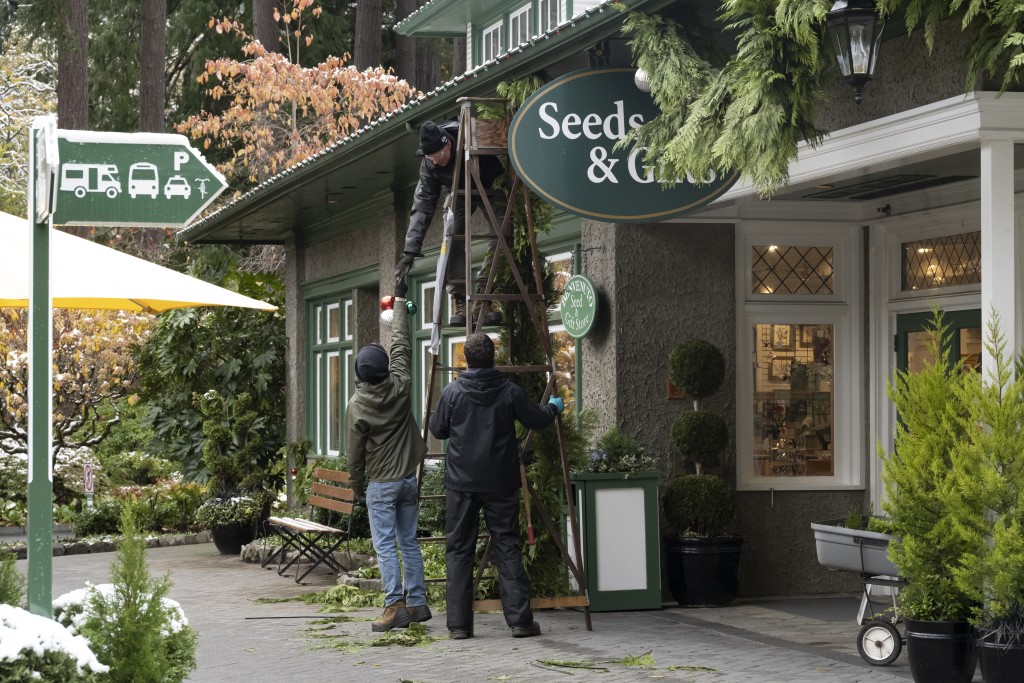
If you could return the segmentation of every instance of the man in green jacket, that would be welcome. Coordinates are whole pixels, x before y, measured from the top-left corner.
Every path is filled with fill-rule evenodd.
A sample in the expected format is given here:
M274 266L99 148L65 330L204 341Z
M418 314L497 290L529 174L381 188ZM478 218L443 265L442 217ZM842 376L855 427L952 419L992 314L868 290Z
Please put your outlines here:
M405 296L407 288L404 279L397 282L392 329L391 359L381 345L371 344L361 348L355 360L356 390L346 409L346 447L352 488L360 496L364 488L373 542L386 595L383 615L372 624L372 631L386 631L429 620L432 616L427 604L422 557L417 539L418 515L418 488L415 471L428 450L411 411L411 341ZM400 564L396 544L403 556Z

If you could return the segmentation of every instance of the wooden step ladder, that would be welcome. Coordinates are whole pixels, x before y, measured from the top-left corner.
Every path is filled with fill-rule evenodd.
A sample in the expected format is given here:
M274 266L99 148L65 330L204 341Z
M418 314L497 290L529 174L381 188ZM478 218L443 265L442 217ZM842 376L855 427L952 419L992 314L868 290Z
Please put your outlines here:
M541 262L533 221L530 193L510 165L507 169L508 200L503 216L496 215L493 199L497 197L492 189L483 187L479 163L483 156L507 156L507 130L511 117L507 100L494 98L460 98L459 136L451 157L456 164L453 174L451 202L463 202L465 209L463 231L450 237L464 241L465 271L460 277L450 277L446 271L440 276L435 296L445 296L445 284L466 284L466 335L484 330L483 320L493 301L504 303L504 326L511 331L514 315L525 313L537 332L546 360L544 365L495 365L496 369L506 373L547 372L547 383L541 402L558 393L554 354L545 310ZM561 416L555 422L572 548L567 547L559 527L560 519L547 510L527 477L523 456L530 448L532 431L520 446L520 469L529 543L533 543L532 507L536 507L538 516L558 549L565 565L580 591L578 595L531 598L531 608L583 607L586 630L592 630L586 579L583 565L578 517L571 483ZM532 283L526 280L516 262L510 242L515 205L520 199L524 208L534 277ZM429 439L428 424L436 398L435 391L440 374L466 370L464 366L442 365L435 354L431 367L423 426L425 440ZM485 277L474 277L473 243L485 240L493 243ZM476 104L503 105L506 113L506 120L480 119L473 114ZM495 293L495 277L501 264L507 265L514 280L514 292ZM480 203L488 230L483 234L473 234L471 217L474 200ZM488 537L475 577L474 594L488 566L491 545ZM474 611L493 611L501 608L500 600L476 600ZM515 359L514 336L510 332L506 337L508 359ZM423 542L444 541L444 537L419 539ZM427 458L444 458L444 453L428 453ZM421 463L417 480L422 484L423 467ZM441 496L422 496L421 500L445 498ZM433 582L445 581L444 577L426 579ZM435 319L434 326L443 325L446 321Z

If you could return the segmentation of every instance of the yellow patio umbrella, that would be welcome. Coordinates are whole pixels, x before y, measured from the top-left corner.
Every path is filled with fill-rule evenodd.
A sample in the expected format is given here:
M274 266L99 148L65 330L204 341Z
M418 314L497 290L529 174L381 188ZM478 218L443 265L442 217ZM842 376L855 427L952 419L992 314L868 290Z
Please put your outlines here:
M152 312L195 306L232 306L274 311L277 307L96 243L54 229L51 234L51 253L50 284L54 308L126 310ZM31 260L31 228L26 220L0 211L0 307L27 307L29 303Z

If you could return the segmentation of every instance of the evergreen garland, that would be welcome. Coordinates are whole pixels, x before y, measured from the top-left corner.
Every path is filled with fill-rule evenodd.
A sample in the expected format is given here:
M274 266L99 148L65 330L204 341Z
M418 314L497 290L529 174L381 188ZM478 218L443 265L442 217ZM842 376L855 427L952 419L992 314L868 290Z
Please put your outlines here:
M677 23L671 19L629 11L624 24L638 65L651 77L651 92L663 114L628 134L619 146L646 146L645 164L660 169L659 177L710 179L712 175L740 171L765 196L787 183L789 163L796 158L798 143L805 141L815 147L827 132L814 125L815 113L825 99L825 85L839 76L824 23L832 0L725 0L718 20L735 39L736 48L725 63L717 66L713 55L682 28L692 22L688 17ZM1017 84L1024 61L1024 5L1016 0L877 0L879 15L905 25L908 34L920 28L928 50L932 51L940 24L946 20L957 21L971 40L963 59L967 68L966 90L972 90L983 75L1001 79L1001 92Z

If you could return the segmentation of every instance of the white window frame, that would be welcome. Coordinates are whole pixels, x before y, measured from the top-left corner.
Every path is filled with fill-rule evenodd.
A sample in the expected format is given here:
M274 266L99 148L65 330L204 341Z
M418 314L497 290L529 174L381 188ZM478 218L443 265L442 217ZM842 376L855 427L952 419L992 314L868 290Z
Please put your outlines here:
M344 312L344 316L341 322L343 326L342 328L343 336L345 341L353 341L354 337L352 331L354 328L354 320L353 313L354 311L352 298L345 301Z
M870 448L864 435L864 409L862 371L863 339L860 292L856 287L863 273L859 225L820 222L796 229L789 223L750 221L737 225L736 256L737 299L736 452L737 489L745 491L776 490L844 490L864 488L865 459ZM753 469L753 381L750 364L753 357L752 327L758 324L829 324L833 326L833 438L834 476L789 477L755 476ZM767 243L790 246L817 246L833 248L834 294L821 296L767 295L751 293L751 255L753 246Z
M326 428L324 432L326 454L330 456L337 456L340 452L340 448L333 448L330 439L330 426L332 417L336 412L340 417L340 405L346 404L335 405L329 387L331 360L336 358L339 365L339 376L338 380L343 399L346 392L345 386L346 378L346 364L342 362L341 354L337 351L329 351L324 354L325 365L323 371L324 378L327 382L328 391L326 393L326 409L324 413L327 419ZM338 445L342 444L344 440L344 427L339 418Z
M544 34L559 25L563 14L560 0L538 0L538 35ZM555 17L553 23L549 20L552 7L555 11Z
M509 49L513 48L528 42L532 35L530 29L532 4L527 4L509 14L509 38L508 43ZM523 35L523 29L525 26L525 35Z
M333 303L326 306L326 315L324 323L325 325L324 332L326 337L322 342L329 343L335 343L340 341L340 336L332 336L330 332L330 319L333 311L338 315L338 326L339 332L344 333L345 324L344 311L342 311L337 303Z
M504 24L502 19L482 30L482 58L484 64L504 54L503 35ZM496 49L492 44L495 40L497 43Z

